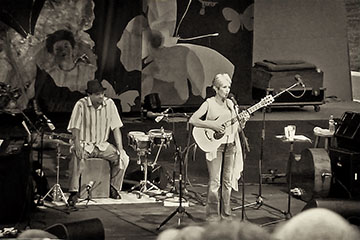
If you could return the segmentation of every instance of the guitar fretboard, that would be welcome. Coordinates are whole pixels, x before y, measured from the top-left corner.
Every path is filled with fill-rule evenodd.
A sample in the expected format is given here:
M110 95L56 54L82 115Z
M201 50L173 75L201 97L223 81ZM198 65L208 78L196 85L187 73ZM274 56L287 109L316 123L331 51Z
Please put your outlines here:
M251 114L255 112L261 108L268 105L272 103L273 101L271 97L271 95L267 95L269 96L267 100L267 97L266 97L259 102L254 105L250 107L245 110L241 111L239 114L240 119L241 119L245 118L246 114L246 113ZM225 122L225 127L227 127L237 122L238 119L237 116Z

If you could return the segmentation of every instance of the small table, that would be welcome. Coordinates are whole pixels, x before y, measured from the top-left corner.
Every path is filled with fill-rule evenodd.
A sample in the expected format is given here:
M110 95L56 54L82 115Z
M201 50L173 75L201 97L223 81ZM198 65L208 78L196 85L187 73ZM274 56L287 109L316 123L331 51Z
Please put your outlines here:
M297 143L306 142L312 143L311 139L303 135L295 135L293 139L286 138L285 135L276 135L276 138L281 140L284 143L290 143L289 157L288 162L287 170L288 180L288 204L287 215L290 217L292 217L291 210L291 187L292 183L291 180L292 176L291 171L291 155L293 154L294 148L294 143L297 142Z

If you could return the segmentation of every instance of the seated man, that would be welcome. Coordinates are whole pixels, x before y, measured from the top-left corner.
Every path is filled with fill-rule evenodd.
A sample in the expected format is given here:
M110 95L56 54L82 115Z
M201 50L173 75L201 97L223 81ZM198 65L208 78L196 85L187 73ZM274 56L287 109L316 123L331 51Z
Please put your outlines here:
M105 89L98 80L92 80L87 82L87 87L86 91L88 96L82 98L76 102L68 126L68 130L73 134L74 147L71 160L69 164L70 179L69 188L70 195L68 200L69 206L75 206L77 199L77 194L79 190L79 178L84 168L84 165L87 158L100 158L109 161L111 170L110 181L110 197L116 199L121 199L120 193L126 169L129 162L129 158L123 148L122 138L120 129L123 125L113 100L104 96ZM116 147L107 142L109 135L110 129L113 131Z

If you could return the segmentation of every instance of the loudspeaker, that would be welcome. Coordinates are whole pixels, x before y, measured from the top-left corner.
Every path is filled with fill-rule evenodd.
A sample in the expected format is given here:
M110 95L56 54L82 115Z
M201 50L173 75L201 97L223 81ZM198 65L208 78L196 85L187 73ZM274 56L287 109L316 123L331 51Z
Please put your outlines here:
M60 239L75 240L101 240L105 239L104 227L100 219L96 218L92 218L94 219L89 219L81 221L66 223L61 223L53 225L44 230L56 236Z
M359 151L360 139L360 113L350 112L345 112L342 117L339 125L334 135L336 138L338 147L355 151Z
M0 223L15 223L28 218L32 207L34 207L33 196L34 198L33 184L31 174L32 165L29 158L30 154L30 150L28 146L25 146L25 139L5 139L0 148L0 195L1 193L0 202Z
M335 199L327 198L329 199L314 199L310 201L306 204L302 210L303 211L312 208L325 208L333 211L339 214L354 224L359 225L360 215L360 201L349 200Z
M360 199L360 153L345 149L335 148L329 148L329 154L331 161L331 167L333 174L333 183L331 187L330 196L334 197L351 198Z
M147 111L160 112L161 110L161 103L160 98L158 93L153 93L146 95L144 98L144 109L149 110Z

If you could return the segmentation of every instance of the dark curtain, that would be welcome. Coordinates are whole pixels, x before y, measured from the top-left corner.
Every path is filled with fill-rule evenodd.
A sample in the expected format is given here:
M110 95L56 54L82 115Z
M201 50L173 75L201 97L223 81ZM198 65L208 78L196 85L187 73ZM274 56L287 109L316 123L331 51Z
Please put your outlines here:
M122 65L120 61L120 51L116 45L129 21L134 17L142 13L142 0L94 0L95 4L95 19L93 23L93 27L88 31L95 43L95 52L98 57L98 70L96 76L99 80L106 79L113 85L116 92L118 94L134 89L141 89L141 72L137 71L127 72Z
M228 25L230 21L226 21L222 13L222 9L227 8L231 8L239 14L244 15L243 19L248 21L247 17L252 17L251 22L253 19L253 13L245 12L250 5L255 2L252 0L245 0L241 1L235 0L231 0L223 1L219 0L217 4L213 7L205 7L205 15L200 15L199 10L202 4L198 1L193 1L186 16L181 24L179 31L179 35L184 38L203 35L216 32L219 33L219 37L205 38L191 41L191 43L208 47L214 49L231 61L234 65L235 69L231 91L235 94L237 101L242 104L251 103L252 99L251 74L252 60L253 30L249 31L244 25L245 21L240 21L241 28L235 33L228 32ZM178 15L177 20L179 21L186 8L188 1L178 0ZM190 97L188 104L194 103L198 104L204 99Z

